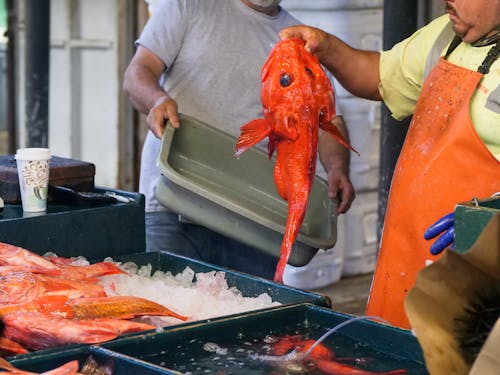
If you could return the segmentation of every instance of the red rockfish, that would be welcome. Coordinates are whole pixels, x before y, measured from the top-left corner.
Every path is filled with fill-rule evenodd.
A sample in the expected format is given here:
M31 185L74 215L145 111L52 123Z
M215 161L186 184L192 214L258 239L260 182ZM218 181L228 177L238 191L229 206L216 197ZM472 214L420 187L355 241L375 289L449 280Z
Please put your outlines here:
M275 185L280 196L288 202L288 214L278 262L274 278L275 282L282 282L283 273L305 214L309 193L315 176L319 128L328 132L340 143L355 151L347 142L340 132L331 122L335 114L334 92L331 84L317 58L304 49L305 41L297 39L285 39L275 45L261 70L261 96L264 118L255 119L243 126L235 148L235 156L239 155L268 136L268 154L270 159L276 148L277 156L274 171Z

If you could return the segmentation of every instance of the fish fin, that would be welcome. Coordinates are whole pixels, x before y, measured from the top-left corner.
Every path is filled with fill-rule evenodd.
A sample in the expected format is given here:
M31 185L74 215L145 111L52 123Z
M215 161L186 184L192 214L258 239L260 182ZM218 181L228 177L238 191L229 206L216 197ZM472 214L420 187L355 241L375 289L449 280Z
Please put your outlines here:
M283 200L288 200L288 190L289 182L286 177L286 170L283 166L283 163L280 158L277 158L274 169L274 176L275 186L278 193Z
M330 122L326 122L328 123L323 123L319 126L326 131L335 138L338 142L354 152L359 156L360 156L359 152L352 147L347 141L340 131L339 131L337 127Z
M271 129L268 123L265 119L254 119L245 125L241 127L241 132L235 147L235 151L234 155L238 157L245 151L267 137L271 134Z
M268 149L268 155L269 159L271 159L274 153L276 147L276 143L277 141L275 136L271 133L269 136Z
M27 354L28 352L29 351L20 344L6 337L2 336L0 336L0 353L4 354L7 353L7 355ZM3 359L0 355L0 368L2 368L7 369L4 367L2 367L2 364L6 364L1 360Z
M273 133L277 135L277 138L292 141L296 141L299 135L298 126L299 121L296 114L292 113L281 113L277 112L276 117L278 119L275 123L273 129L272 128Z

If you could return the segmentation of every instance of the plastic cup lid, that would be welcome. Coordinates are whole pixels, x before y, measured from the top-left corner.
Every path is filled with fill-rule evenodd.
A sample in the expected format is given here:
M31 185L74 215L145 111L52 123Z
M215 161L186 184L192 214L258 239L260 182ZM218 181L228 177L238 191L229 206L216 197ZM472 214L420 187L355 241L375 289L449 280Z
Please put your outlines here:
M15 159L20 160L47 160L51 158L50 151L48 148L24 148L22 149L18 149L16 155L15 154Z

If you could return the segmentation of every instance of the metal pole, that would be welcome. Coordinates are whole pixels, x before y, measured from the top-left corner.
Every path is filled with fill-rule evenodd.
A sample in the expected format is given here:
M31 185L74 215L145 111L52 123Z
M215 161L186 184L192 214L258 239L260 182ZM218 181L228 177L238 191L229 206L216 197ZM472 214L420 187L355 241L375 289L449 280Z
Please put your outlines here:
M382 104L381 121L380 156L379 174L380 178L379 183L378 220L377 225L378 237L379 243L381 236L389 191L394 169L405 138L409 123L411 119L407 119L403 121L398 121L391 117L389 109ZM405 1L395 0L384 0L384 7L383 36L383 50L389 49L398 42L409 36L417 29L418 15L418 0L409 0Z
M26 0L26 16L25 20L26 40L26 79L25 83L26 101L25 111L26 125L26 143L28 147L48 147L48 120L49 98L49 65L50 43L50 0Z

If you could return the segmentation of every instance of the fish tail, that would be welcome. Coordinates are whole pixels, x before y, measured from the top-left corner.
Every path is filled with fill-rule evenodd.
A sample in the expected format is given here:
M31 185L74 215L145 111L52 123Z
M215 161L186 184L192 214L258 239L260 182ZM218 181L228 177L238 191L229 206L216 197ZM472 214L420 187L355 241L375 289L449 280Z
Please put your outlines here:
M280 258L277 265L274 277L274 282L283 283L283 276L286 265L290 256L293 244L297 236L304 217L307 203L308 193L304 197L300 198L296 197L292 200L289 200L289 213L287 219L285 231L281 246L280 254Z
M359 152L352 147L341 132L339 130L336 126L329 122L325 123L323 123L319 126L326 131L335 138L338 142L354 152L359 156L360 156Z
M241 127L241 132L234 150L234 154L237 158L244 152L267 137L271 134L271 130L268 123L265 119L254 119L245 125Z

